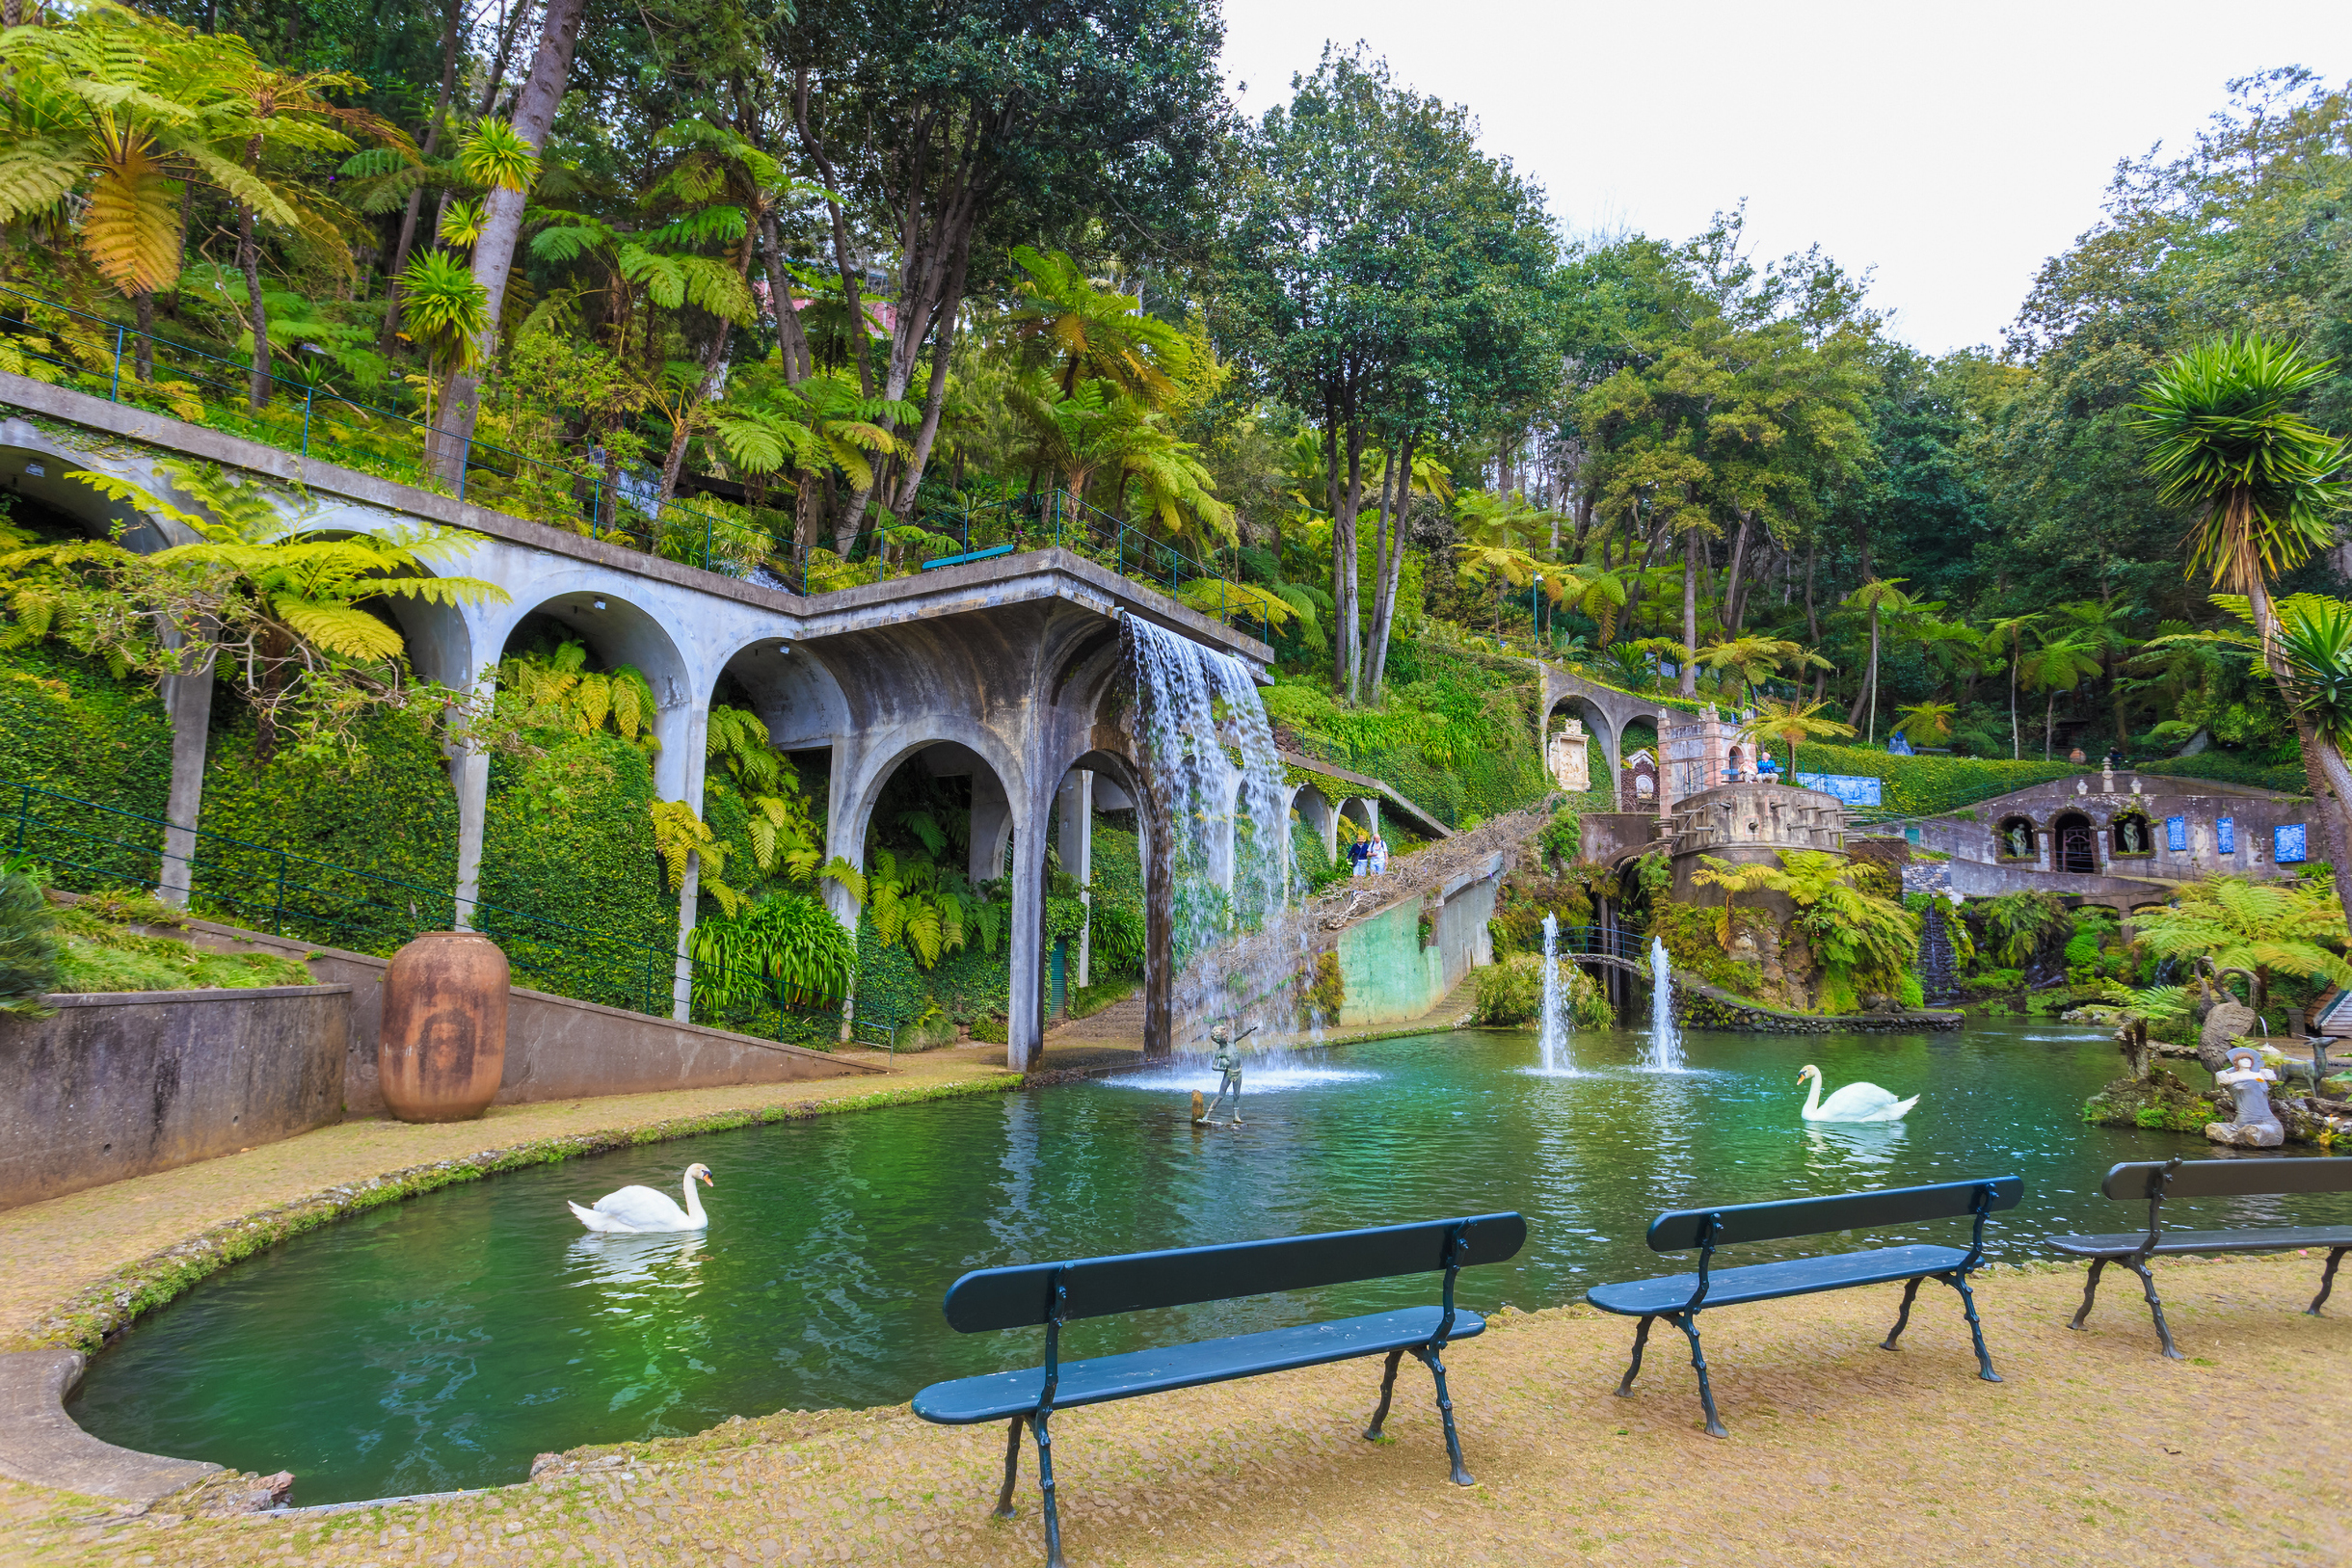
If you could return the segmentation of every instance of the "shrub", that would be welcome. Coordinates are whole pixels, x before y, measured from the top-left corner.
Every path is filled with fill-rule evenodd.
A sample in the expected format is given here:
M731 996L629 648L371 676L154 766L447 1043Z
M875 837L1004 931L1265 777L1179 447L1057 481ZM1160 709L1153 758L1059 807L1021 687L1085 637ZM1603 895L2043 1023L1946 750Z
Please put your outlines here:
M1542 991L1541 961L1536 956L1520 954L1479 970L1476 980L1476 999L1473 1016L1477 1023L1492 1026L1519 1026L1534 1021L1540 1011Z
M2081 773L2083 768L2065 762L1995 760L1955 757L1900 757L1866 748L1809 743L1801 747L1796 759L1804 772L1875 778L1882 780L1882 810L1891 815L1940 815L2032 784Z
M0 874L0 1012L34 1013L44 1011L41 998L60 988L60 950L54 917L39 885L22 872Z
M1301 1014L1308 1024L1336 1024L1346 998L1345 976L1335 953L1324 952L1317 955L1310 971L1302 976Z

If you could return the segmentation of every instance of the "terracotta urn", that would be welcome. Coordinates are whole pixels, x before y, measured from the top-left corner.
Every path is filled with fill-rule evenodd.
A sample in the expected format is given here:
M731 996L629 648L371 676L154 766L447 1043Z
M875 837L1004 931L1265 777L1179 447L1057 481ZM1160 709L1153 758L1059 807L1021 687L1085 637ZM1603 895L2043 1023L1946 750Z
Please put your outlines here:
M496 944L479 933L452 931L422 934L394 953L385 979L379 1050L380 1089L388 1110L404 1122L444 1122L477 1117L489 1106L499 1088L503 1072L510 978L508 960Z

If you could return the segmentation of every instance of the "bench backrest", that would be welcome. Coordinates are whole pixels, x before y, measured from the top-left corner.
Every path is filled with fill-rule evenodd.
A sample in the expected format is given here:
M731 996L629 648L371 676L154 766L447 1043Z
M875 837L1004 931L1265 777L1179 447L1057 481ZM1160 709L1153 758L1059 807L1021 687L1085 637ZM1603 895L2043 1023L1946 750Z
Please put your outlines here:
M2101 1184L2102 1194L2116 1200L2144 1201L2155 1196L2160 1183L2163 1197L2247 1196L2352 1191L2352 1158L2325 1157L2261 1157L2197 1161L2129 1162L2113 1165Z
M1526 1239L1526 1221L1516 1212L1055 1262L1011 1265L968 1272L949 1288L944 1305L949 1324L960 1333L1041 1325L1053 1318L1056 1282L1065 1292L1060 1316L1071 1319L1444 1270L1450 1242L1458 1230L1461 1241L1452 1261L1456 1266L1500 1262L1515 1256Z
M2021 1201L2022 1180L2013 1176L1847 1194L1670 1211L1660 1214L1648 1229L1647 1243L1654 1252L1683 1251L1700 1246L1703 1238L1716 1246L1868 1229L1970 1215L1975 1212L1980 1191L1991 1188L1988 1210L2011 1209ZM1704 1235L1710 1215L1719 1221L1711 1236Z

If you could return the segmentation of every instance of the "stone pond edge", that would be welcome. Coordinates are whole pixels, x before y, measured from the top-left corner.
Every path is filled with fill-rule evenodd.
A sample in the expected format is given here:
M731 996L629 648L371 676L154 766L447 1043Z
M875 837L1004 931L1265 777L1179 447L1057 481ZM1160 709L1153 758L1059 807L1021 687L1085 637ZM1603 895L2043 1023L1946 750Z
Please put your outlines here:
M379 1174L220 1223L112 1272L76 1292L46 1319L0 1342L1 1383L39 1382L46 1396L0 1401L0 1475L60 1490L147 1502L157 1494L140 1476L175 1475L174 1486L219 1467L115 1448L82 1432L63 1407L86 1358L102 1349L109 1337L222 1268L300 1235L374 1208L496 1173L694 1135L848 1112L1009 1091L1025 1085L1021 1075L1002 1070L988 1076L827 1100L778 1103L545 1137ZM122 1485L94 1493L92 1472L69 1459L92 1446L120 1456ZM68 1433L82 1442L60 1442Z

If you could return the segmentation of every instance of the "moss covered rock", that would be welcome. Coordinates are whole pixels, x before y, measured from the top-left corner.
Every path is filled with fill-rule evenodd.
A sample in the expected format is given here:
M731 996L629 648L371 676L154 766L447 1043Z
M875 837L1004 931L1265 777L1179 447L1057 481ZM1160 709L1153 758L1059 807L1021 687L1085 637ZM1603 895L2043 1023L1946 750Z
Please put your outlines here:
M2156 1067L2147 1079L2119 1078L2086 1101L2082 1112L2083 1121L2094 1125L2200 1133L2208 1123L2227 1119L2228 1110L2211 1097L2191 1089L2177 1074Z

